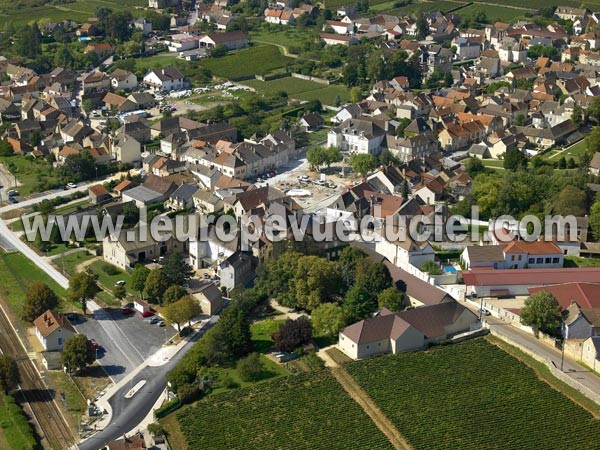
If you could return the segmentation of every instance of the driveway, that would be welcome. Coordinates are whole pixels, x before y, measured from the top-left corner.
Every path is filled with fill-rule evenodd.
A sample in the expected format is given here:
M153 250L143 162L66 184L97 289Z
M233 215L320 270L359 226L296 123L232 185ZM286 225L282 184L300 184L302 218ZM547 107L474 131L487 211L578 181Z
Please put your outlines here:
M134 315L123 316L120 309L104 309L98 308L84 321L75 323L76 330L91 339L95 339L102 349L98 353L98 361L115 383L138 367L147 359L161 348L163 344L175 334L174 328L148 324L137 311Z

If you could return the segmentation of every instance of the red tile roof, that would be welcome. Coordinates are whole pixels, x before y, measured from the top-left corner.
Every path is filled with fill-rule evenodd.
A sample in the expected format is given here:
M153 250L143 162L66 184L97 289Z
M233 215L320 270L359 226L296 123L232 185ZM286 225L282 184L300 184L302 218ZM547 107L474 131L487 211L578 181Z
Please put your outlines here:
M562 250L553 242L539 241L532 242L515 240L509 243L504 246L504 254L521 253L537 255L546 254L563 254Z
M469 286L507 286L512 285L535 286L545 286L571 282L594 283L600 281L600 268L550 268L546 269L508 269L504 270L484 269L477 269L462 271L464 283Z
M600 308L600 283L567 283L549 286L529 288L530 296L541 291L546 291L552 293L557 299L563 309L568 308L573 301L581 308Z

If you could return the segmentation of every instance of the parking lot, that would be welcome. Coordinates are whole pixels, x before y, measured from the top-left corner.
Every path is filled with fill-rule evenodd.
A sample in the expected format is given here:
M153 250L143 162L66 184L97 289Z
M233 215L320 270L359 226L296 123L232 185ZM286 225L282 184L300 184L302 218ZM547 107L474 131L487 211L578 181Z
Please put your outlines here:
M112 379L117 382L129 372L136 368L162 347L161 346L175 334L175 330L168 326L162 327L150 324L137 312L130 315L123 315L120 309L100 309L95 311L84 320L78 319L74 324L78 332L85 334L89 339L93 339L99 344L98 360Z

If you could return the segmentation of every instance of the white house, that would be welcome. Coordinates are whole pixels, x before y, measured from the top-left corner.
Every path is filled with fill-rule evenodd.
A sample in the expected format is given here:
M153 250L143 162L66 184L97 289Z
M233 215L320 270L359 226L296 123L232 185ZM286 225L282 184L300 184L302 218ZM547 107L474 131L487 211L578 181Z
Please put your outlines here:
M422 242L415 242L407 235L405 240L392 242L384 238L380 239L375 245L375 251L379 254L386 257L391 263L398 267L406 268L410 265L420 268L426 261L434 261L435 257L435 251L428 241Z
M155 91L167 91L180 90L186 87L187 83L181 73L175 67L167 67L160 69L152 70L145 75L143 81L149 88Z
M121 134L116 136L112 146L112 156L115 160L124 164L139 164L142 160L141 154L142 146L140 142L132 136L125 134Z
M132 73L128 71L120 69L116 69L110 76L110 80L111 86L114 90L131 90L137 87L138 85L137 77Z
M327 146L334 147L346 152L353 153L360 153L376 155L380 153L382 144L386 134L388 122L369 118L360 118L355 119L349 119L343 122L338 126L328 132Z
M34 321L35 331L37 337L46 351L62 351L66 341L73 337L77 332L65 316L54 311L48 310L40 316Z

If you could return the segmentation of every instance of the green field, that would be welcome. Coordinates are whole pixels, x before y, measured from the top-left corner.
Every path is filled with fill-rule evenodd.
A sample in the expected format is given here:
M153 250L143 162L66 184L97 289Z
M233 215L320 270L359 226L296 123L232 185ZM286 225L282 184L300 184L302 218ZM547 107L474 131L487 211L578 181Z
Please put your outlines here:
M17 252L11 253L0 252L0 296L7 301L13 312L18 315L28 287L35 282L41 282L45 283L56 292L59 297L64 297L67 293L58 284L32 262L22 254Z
M500 4L496 5L479 5L475 3L459 10L455 12L462 17L470 17L480 12L484 12L489 22L494 23L499 21L506 22L513 21L520 17L525 17L526 10L520 10L513 8L504 7ZM527 7L525 4L521 6ZM502 1L498 3L503 3Z
M40 6L32 6L27 0L23 0L16 2L11 2L4 0L0 2L0 24L3 25L8 22L18 25L37 21L41 23L49 21L57 21L67 19L83 22L89 18L95 16L96 9L100 7L107 7L115 10L128 10L135 16L137 16L135 7L142 7L147 6L147 1L143 0L124 0L120 1L112 0L77 0L72 3L56 4L47 3Z
M564 267L600 267L600 258L585 258L573 256L564 256Z
M372 14L385 12L386 14L395 15L400 17L404 16L417 15L420 13L425 13L435 11L440 11L444 12L455 8L465 3L461 2L457 2L445 0L432 0L434 1L420 2L415 2L409 5L397 8L394 8L395 1L380 2L376 5L371 5L369 11ZM344 4L345 2L340 3Z
M13 449L26 450L41 449L42 447L37 441L33 429L19 405L15 403L13 398L0 393L0 449Z
M176 420L171 416L167 421L172 447L182 449L185 444L188 449L209 448L213 450L222 449L336 449L345 450L354 448L383 449L392 448L385 436L379 431L360 407L346 393L334 378L326 370L260 383L253 386L205 398L192 406L185 407L175 414ZM181 430L182 435L177 434L177 427Z
M216 76L229 79L233 79L258 74L268 73L274 70L283 68L294 63L294 59L283 55L280 49L272 45L261 45L237 51L218 58L208 58L201 61L201 65L207 68Z
M533 449L596 449L600 438L600 422L584 409L539 379L531 369L483 338L451 346L438 348L429 351L386 356L347 364L345 368L374 401L414 449L495 449L506 448Z
M287 77L268 81L252 80L243 81L243 83L255 89L259 92L268 95L276 93L280 91L285 91L291 99L308 100L318 99L324 104L334 104L337 95L341 101L345 101L349 99L349 91L345 86L339 85L327 85L293 77Z
M40 186L41 183L47 183L51 185L59 185L59 180L56 172L49 163L44 160L33 160L24 156L16 155L18 156L0 157L0 162L4 164L22 185L17 187L18 190L21 195L28 195L34 192L38 192L46 186Z
M306 39L311 35L307 32L303 32L294 28L289 28L288 30L282 31L278 31L264 30L252 32L250 34L252 41L258 43L269 43L277 45L283 45L284 47L288 47L300 44L302 40Z

